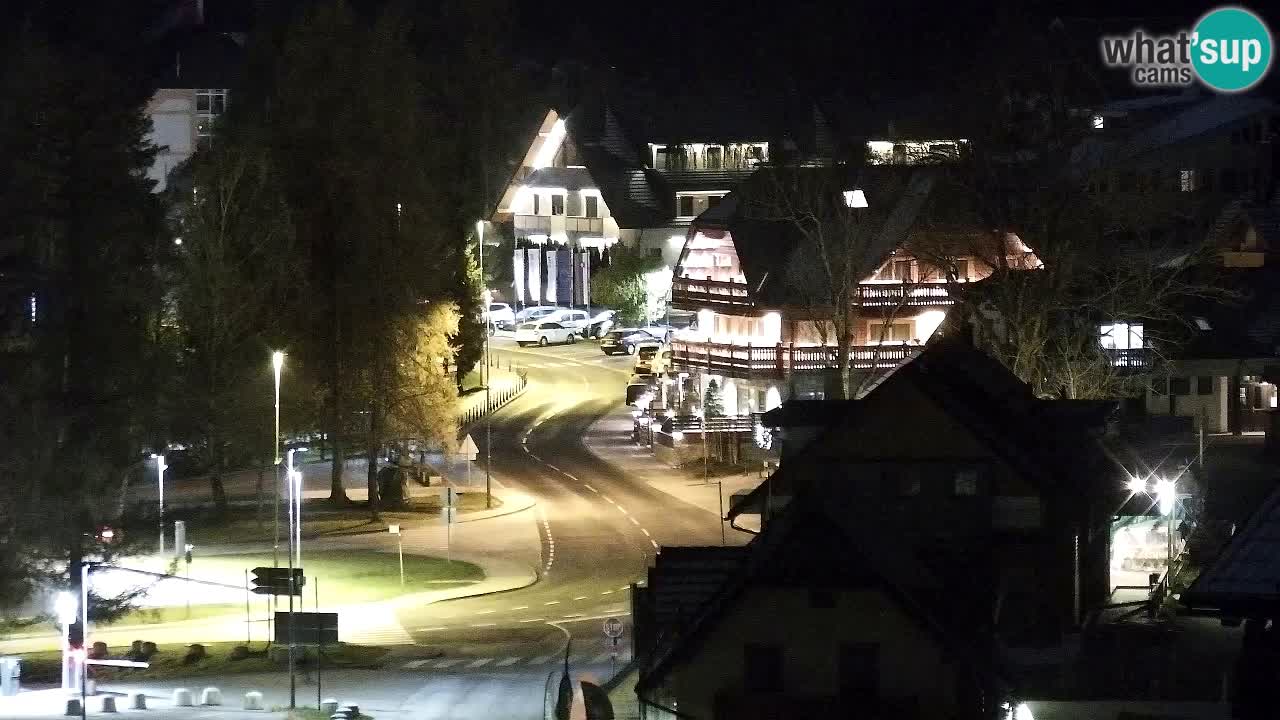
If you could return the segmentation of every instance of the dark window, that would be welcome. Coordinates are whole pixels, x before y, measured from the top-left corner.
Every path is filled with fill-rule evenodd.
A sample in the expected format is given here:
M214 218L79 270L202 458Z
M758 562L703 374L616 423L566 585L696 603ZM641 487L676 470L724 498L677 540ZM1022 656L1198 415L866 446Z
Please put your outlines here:
M1232 131L1230 135L1230 140L1231 144L1239 144L1241 140L1241 132L1237 130L1238 131Z
M1209 376L1197 376L1196 381L1198 395L1213 395L1213 377Z
M921 490L921 480L918 473L908 470L897 474L897 494L901 496L916 496L920 494Z
M1157 377L1152 379L1151 384L1151 390L1154 395L1168 395L1168 379L1165 377Z
M540 196L536 192L533 196L533 214L537 216L540 212Z
M1128 192L1134 190L1136 174L1131 171L1124 171L1119 174L1118 185L1118 190L1122 192Z
M1190 395L1190 377L1172 377L1170 380L1170 394L1175 395Z
M593 218L598 217L598 197L591 195L585 196L585 209L584 213L586 217Z
M1221 184L1223 192L1235 192L1238 188L1238 181L1237 172L1233 169L1225 169L1222 174L1222 180Z
M723 150L719 147L707 147L705 153L705 162L704 164L706 169L720 169L723 165Z
M954 494L957 496L977 496L979 493L979 472L975 469L960 470L956 472L954 478Z
M857 643L841 645L838 670L841 696L849 699L866 700L873 700L878 697L879 683L879 645L872 643Z
M713 195L707 197L707 204L708 208L712 208L716 207L720 203L722 196Z
M543 323L540 327L545 330L552 330L563 329L561 323L551 322Z
M1212 169L1207 169L1200 173L1202 176L1202 184L1195 189L1202 189L1208 191L1212 191L1213 189L1215 176L1216 172Z
M833 591L824 589L809 589L809 607L815 609L832 609L836 607L835 594Z
M650 257L662 258L662 248L649 248L648 253Z
M775 645L747 644L744 648L744 686L747 691L774 692L781 692L783 688L783 661L781 648Z
M692 216L694 213L694 198L691 196L682 196L678 197L679 209L678 215L682 216Z
M565 196L556 194L551 196L551 215L565 215Z

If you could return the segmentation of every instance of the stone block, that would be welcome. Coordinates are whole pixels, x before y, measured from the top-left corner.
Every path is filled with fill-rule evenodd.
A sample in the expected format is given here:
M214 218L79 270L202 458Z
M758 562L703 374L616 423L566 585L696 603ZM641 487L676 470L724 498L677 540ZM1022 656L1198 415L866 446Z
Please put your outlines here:
M193 707L193 695L191 690L186 688L175 688L172 694L172 705L176 707Z
M67 698L64 715L78 717L81 715L81 702L79 698Z
M139 692L134 692L129 694L129 709L136 710L143 710L147 709L147 702L145 693Z
M324 700L320 703L319 710L322 714L332 715L336 713L338 708L338 700L331 698L329 698Z
M215 687L205 687L202 692L200 704L203 706L217 706L222 704L222 697L220 689Z
M244 694L243 709L248 710L264 710L265 707L262 693L257 691L251 691Z
M101 700L101 713L116 713L117 711L115 695L106 695Z

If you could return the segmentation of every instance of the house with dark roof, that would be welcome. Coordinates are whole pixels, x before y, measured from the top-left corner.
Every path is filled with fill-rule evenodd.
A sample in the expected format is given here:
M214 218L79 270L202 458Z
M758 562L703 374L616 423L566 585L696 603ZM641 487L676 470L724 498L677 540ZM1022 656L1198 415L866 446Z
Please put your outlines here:
M919 718L992 717L1008 696L1009 684L990 648L981 617L966 616L966 599L904 550L890 527L858 521L829 507L819 493L800 496L787 512L744 548L663 548L650 569L646 584L632 589L637 668L636 695L644 718L902 717Z
M993 618L993 641L1007 652L1010 663L1029 662L1031 647L1065 652L1068 639L1090 611L1110 597L1110 534L1113 515L1125 500L1126 472L1113 460L1102 440L1117 404L1110 402L1041 399L995 360L960 342L939 340L896 369L863 398L843 401L789 401L762 417L781 442L781 467L755 490L735 503L727 513L731 523L748 514L762 514L764 533L805 493L818 494L828 511L852 524L892 528L900 548L950 587L980 589L972 617Z
M555 282L557 262L543 258L557 250L604 250L619 242L661 259L669 269L676 262L692 219L722 199L759 166L784 158L801 162L825 162L831 157L825 121L817 107L789 93L768 94L762 91L657 96L635 88L592 88L568 108L548 108L490 221L510 225L518 250L515 294L517 302L533 303L558 300L565 282Z
M722 391L725 414L745 414L773 409L785 399L831 397L833 376L839 367L831 282L820 261L836 254L818 244L846 241L825 235L861 235L842 247L857 283L850 293L847 323L851 334L849 368L862 379L877 376L915 355L944 320L954 287L985 278L996 265L992 257L975 249L998 247L1006 267L1038 269L1040 260L1013 234L993 241L941 164L869 163L860 166L761 169L719 205L701 214L690 226L673 278L672 308L697 313L697 325L678 333L673 344L673 369L686 374L700 396L713 379ZM834 197L816 203L832 218L816 221L777 211L777 185L794 182L805 183L804 195L830 194ZM804 176L823 176L810 185Z

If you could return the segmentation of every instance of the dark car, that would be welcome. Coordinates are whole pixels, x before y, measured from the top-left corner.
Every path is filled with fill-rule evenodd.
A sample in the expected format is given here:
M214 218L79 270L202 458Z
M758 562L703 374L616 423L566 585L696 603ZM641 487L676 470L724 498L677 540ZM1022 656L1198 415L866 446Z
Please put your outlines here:
M600 341L600 348L606 355L623 354L635 354L637 347L643 344L650 344L663 341L663 336L640 328L623 328L608 332Z

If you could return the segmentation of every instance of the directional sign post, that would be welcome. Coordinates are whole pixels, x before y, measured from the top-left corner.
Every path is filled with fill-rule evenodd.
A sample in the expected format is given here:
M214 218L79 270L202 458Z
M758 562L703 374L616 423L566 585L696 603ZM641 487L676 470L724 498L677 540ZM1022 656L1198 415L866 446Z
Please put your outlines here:
M264 567L257 567L252 569L254 587L250 590L255 594L266 595L294 595L301 596L301 589L305 584L305 578L302 568L294 568L292 572L294 582L290 584L290 570L286 568Z
M467 487L471 488L471 465L477 459L478 453L478 447L469 433L464 438L459 448L459 453L465 457L467 461Z
M456 503L456 491L452 486L443 488L441 497L442 505L441 512L443 521L446 525L446 561L451 564L451 531L452 525L455 521Z

